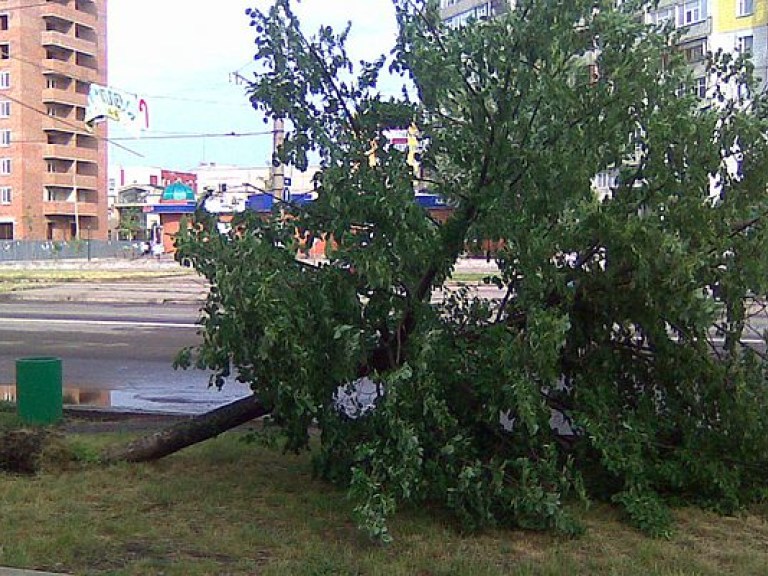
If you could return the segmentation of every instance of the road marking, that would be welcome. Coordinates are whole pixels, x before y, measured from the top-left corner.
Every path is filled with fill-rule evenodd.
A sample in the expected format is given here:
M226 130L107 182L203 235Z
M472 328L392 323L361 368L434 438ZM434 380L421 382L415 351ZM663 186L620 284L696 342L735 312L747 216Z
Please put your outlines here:
M65 325L73 324L80 325L114 326L118 327L123 326L154 328L176 328L187 329L200 327L195 323L182 323L160 322L133 320L99 320L77 319L61 319L39 318L15 318L1 318L0 323L37 323Z

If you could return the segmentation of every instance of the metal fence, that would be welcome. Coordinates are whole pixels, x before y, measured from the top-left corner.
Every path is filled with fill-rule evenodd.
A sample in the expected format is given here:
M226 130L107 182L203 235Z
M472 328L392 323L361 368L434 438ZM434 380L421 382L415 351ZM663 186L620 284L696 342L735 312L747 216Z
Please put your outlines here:
M112 258L132 259L139 257L142 253L141 241L113 241L80 239L68 241L38 241L0 240L0 261L21 261L71 259Z

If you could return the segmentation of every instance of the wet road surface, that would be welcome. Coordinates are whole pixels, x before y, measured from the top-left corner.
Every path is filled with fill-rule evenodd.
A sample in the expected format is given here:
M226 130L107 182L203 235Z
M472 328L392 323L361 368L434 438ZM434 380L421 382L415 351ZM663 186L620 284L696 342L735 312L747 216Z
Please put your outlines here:
M31 356L53 356L62 358L65 397L69 402L123 409L191 413L201 413L246 395L248 391L244 385L230 381L222 391L208 387L209 373L196 370L173 370L172 363L177 353L184 347L196 345L200 340L197 330L198 305L75 303L23 301L10 303L0 303L0 399L14 397L15 359Z

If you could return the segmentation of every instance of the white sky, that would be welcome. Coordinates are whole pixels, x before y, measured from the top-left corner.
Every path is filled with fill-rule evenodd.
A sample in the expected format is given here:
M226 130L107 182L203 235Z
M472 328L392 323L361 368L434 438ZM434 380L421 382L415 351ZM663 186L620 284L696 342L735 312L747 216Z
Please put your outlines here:
M193 169L199 162L246 165L267 165L270 156L271 136L217 138L157 139L158 136L173 134L205 134L261 132L269 129L248 103L243 87L230 82L229 73L236 71L248 79L253 75L254 34L244 13L247 7L268 7L269 0L217 0L205 3L190 2L186 0L110 0L108 6L108 23L109 84L114 87L140 94L149 104L150 130L143 139L123 140L133 136L111 122L109 138L144 156L134 155L113 145L109 145L110 165L147 165L179 170ZM321 23L341 27L350 19L353 23L350 44L353 60L374 57L392 48L395 30L394 12L390 0L303 0L295 6L308 30L314 31Z

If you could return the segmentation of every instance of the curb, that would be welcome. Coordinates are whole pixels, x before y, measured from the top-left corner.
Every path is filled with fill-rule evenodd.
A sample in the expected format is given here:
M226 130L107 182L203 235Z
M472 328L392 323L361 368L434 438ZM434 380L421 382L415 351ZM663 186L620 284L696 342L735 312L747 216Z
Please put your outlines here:
M64 573L55 573L21 569L9 568L0 567L0 576L69 576Z

